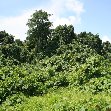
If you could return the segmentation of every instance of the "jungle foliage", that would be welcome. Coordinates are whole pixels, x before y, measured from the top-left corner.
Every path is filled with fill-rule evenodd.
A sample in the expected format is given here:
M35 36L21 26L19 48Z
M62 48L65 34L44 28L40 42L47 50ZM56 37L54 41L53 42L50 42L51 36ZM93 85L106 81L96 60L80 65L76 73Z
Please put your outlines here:
M25 42L18 39L15 40L13 35L8 34L6 31L0 31L0 111L33 111L41 111L39 110L46 111L96 111L94 110L101 111L111 111L111 43L108 41L104 42L103 43L98 34L95 35L90 32L82 32L79 34L75 34L73 25L60 25L55 28L52 28L53 24L48 18L52 15L42 10L38 10L40 11L35 11L29 20L27 24L29 28L27 32L27 36Z

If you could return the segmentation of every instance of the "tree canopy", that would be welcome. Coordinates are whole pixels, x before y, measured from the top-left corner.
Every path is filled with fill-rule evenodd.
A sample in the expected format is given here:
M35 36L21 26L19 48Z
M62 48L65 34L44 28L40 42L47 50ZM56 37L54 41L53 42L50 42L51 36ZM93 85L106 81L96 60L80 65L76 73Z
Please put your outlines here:
M29 46L29 48L36 48L36 52L39 52L44 50L47 44L48 40L49 36L50 38L51 31L50 26L51 28L52 24L49 20L49 17L52 15L47 13L47 12L40 10L38 11L37 11L34 13L33 14L31 17L31 19L29 19L27 24L29 28L28 32L27 33L28 37L27 35L27 39L26 39Z

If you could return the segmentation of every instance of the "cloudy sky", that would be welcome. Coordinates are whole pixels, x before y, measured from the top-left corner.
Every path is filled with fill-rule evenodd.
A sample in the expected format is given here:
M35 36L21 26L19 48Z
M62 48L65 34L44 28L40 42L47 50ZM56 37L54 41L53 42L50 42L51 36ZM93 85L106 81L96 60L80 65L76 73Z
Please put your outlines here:
M96 34L98 33L103 41L107 41L107 40L111 42L111 22L110 24L111 18L111 11L110 13L111 7L111 0L1 0L0 3L0 31L5 30L10 34L14 35L16 37L14 38L19 38L22 40L23 40L27 37L26 33L28 29L28 28L26 25L26 24L28 20L35 10L39 10L41 9L48 12L48 13L53 14L51 18L50 19L53 23L54 27L58 26L59 24L61 25L68 24L66 25L72 24L75 28L75 32L78 33L85 31L88 32L93 32L91 33Z

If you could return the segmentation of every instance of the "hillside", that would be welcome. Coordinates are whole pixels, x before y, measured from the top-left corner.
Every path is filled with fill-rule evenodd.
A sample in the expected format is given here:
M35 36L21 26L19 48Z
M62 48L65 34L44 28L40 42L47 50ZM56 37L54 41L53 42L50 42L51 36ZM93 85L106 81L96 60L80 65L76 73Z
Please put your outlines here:
M76 34L72 25L66 26L68 25L60 25L53 29L51 28L52 24L47 17L52 16L45 11L39 10L34 13L29 20L27 24L30 27L27 33L27 37L25 41L20 41L19 39L15 40L13 35L11 35L4 31L0 31L0 111L50 111L93 111L97 110L98 111L111 111L111 43L108 41L104 42L103 43L98 34L95 35L90 32L81 32L80 34Z

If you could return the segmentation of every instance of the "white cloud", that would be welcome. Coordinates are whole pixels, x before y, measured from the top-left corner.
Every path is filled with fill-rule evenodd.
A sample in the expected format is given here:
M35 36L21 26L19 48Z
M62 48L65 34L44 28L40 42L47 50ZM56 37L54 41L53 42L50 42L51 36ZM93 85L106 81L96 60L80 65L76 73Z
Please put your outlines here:
M79 2L81 1L75 0L65 0L68 2L64 5L66 5L66 9L67 8L72 11L73 11L77 14L80 15L78 14L82 14L80 13L84 11L83 7L83 3Z
M29 19L31 14L33 14L34 10L37 10L42 9L46 11L51 14L53 14L51 18L50 19L53 23L54 27L59 26L57 25L62 25L66 24L68 25L72 24L75 25L80 23L81 21L81 14L84 10L83 5L79 0L50 0L49 3L49 5L45 6L45 3L44 6L36 7L38 8L34 7L33 9L27 10L25 12L23 11L21 15L12 17L0 17L0 30L7 30L5 31L15 36L15 38L21 38L19 39L24 40L26 37L26 33L25 35L26 31L27 33L28 27L26 27L26 24L28 20Z
M106 35L102 37L102 41L104 42L108 41L111 42L111 38Z
M48 12L53 14L52 18L50 19L53 21L54 27L59 26L57 25L62 25L66 24L68 25L72 24L75 25L80 23L81 21L81 13L84 12L83 3L82 3L78 0L59 0L55 2L55 0L51 0L52 2L50 8L45 9L48 11ZM62 15L64 16L61 16Z
M26 37L25 33L26 33L28 28L27 28L26 24L28 20L28 19L30 16L32 12L31 10L30 12L26 12L20 15L21 16L11 17L6 18L8 17L4 17L0 18L0 30L6 30L6 32L8 32L10 34L14 35L16 39L21 38L19 39L24 40Z
M53 24L54 26L55 27L59 25L64 25L65 24L69 25L73 24L74 25L80 23L80 18L78 18L74 16L70 16L66 18L62 17L57 17L59 18L56 17Z

